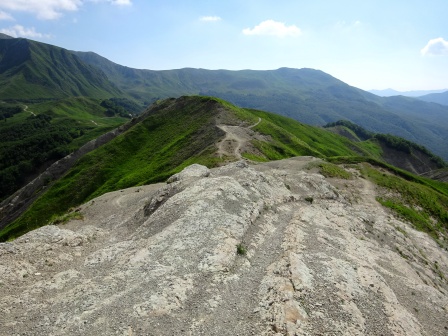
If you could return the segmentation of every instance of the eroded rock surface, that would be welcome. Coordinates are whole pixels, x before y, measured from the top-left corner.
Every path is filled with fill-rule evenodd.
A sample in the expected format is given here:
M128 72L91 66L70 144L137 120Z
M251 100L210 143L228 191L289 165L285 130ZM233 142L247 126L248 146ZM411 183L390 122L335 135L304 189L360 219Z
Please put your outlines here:
M170 183L133 188L104 195L84 205L79 210L85 218L59 226L47 226L31 232L12 242L0 244L0 335L448 335L448 329L448 254L426 235L395 218L375 201L375 187L360 177L346 181L330 180L304 169L314 158L300 157L253 166L241 161L211 170L195 164L170 179Z

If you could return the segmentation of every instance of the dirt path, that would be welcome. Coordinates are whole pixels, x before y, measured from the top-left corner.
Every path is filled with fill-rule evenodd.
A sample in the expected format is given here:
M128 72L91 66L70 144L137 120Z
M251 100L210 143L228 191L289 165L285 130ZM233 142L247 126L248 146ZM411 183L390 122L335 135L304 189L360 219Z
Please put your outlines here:
M370 181L366 179L360 179L363 185L362 188L360 192L361 196L362 197L364 202L371 205L371 206L380 207L377 201L376 200L376 196L375 185Z
M258 120L259 119L256 123L248 127L250 129L254 128L255 127L261 122L261 118L259 116Z
M250 130L261 122L261 117L255 124L246 127L237 126L221 125L217 125L217 127L224 131L226 134L225 138L217 144L218 148L218 154L221 158L224 156L234 156L239 160L243 159L241 155L241 151L244 147L252 138L251 133L248 131Z
M30 111L28 111L28 106L26 105L24 105L24 109L25 113L26 111L30 113L31 115L36 116L36 114L34 112Z

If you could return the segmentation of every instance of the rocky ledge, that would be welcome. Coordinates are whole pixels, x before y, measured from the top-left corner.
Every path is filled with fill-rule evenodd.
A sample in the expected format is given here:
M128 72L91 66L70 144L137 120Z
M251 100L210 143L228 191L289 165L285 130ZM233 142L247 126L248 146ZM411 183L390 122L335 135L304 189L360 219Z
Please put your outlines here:
M448 335L448 254L429 237L396 218L375 201L376 187L353 172L354 178L350 180L328 179L306 168L316 158L300 157L251 166L241 161L211 170L197 164L188 167L164 184L138 187L106 194L76 209L84 219L57 226L47 226L31 232L12 242L0 244L0 335Z

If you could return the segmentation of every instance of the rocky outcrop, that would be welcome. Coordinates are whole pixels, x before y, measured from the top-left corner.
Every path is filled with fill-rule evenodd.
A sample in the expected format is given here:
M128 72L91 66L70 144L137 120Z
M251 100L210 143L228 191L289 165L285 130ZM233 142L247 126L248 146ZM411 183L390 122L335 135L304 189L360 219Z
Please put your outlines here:
M382 157L384 161L399 168L404 169L413 173L417 175L426 173L440 168L439 162L434 161L428 154L418 149L413 148L410 153L399 150L392 148L385 143L380 141L379 143L381 147L382 151Z
M12 242L0 244L0 334L9 335L366 335L446 335L448 331L447 313L448 309L448 254L429 237L392 216L375 201L375 187L352 171L353 180L328 179L305 168L315 159L308 156L250 166L242 161L211 170L195 164L171 178L170 183L138 187L106 194L77 209L85 217L62 226L47 226L28 233Z
M448 183L448 168L443 168L441 169L429 171L425 173L421 174L421 176L427 177L439 181Z

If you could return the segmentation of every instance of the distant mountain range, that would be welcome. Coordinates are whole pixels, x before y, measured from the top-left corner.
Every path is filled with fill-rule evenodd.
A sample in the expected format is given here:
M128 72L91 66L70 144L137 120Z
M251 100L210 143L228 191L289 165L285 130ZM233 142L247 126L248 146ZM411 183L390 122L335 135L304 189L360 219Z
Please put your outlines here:
M422 96L436 93L440 93L448 91L448 89L434 90L423 90L403 91L399 91L389 88L390 89L378 90L369 90L368 92L372 93L379 96L383 97L398 96L398 95L410 97L420 97Z
M412 91L408 91L402 92L391 89L386 89L384 90L370 90L369 92L382 97L401 96L414 97L427 102L431 102L439 104L448 106L448 89L440 90L428 90Z
M174 70L157 71L133 69L116 64L94 53L74 53L87 63L100 69L123 91L129 93L133 98L148 103L161 98L176 97L187 94L199 94L219 97L240 106L269 111L283 115L311 125L321 125L343 119L348 120L373 132L394 134L427 147L448 161L448 147L444 144L448 143L448 108L407 97L380 97L365 91L352 87L333 77L319 70L282 68L277 70L263 71L244 70L240 71L193 69L189 68Z
M448 106L448 91L446 91L446 92L430 94L419 97L418 98L418 99L429 102L437 103L439 104Z
M342 119L347 120L361 126L374 133L388 133L399 136L427 147L436 154L448 161L448 107L423 101L408 97L380 97L365 91L352 87L321 71L310 69L294 69L284 68L267 71L244 70L240 71L193 69L189 68L174 70L158 71L134 69L116 64L94 53L72 52L46 44L22 39L0 39L0 94L2 98L17 99L46 99L84 95L91 97L125 97L147 105L159 99L187 95L205 95L219 97L239 106L274 112L308 124L321 126Z

